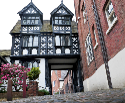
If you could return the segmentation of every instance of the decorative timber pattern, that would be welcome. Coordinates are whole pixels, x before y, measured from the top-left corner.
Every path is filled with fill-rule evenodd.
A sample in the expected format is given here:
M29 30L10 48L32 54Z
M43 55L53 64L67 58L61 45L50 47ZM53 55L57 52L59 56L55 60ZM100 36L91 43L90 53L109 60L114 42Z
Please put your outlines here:
M79 44L78 35L76 34L72 34L72 38L73 48L73 54L79 54Z
M14 56L18 56L19 54L20 42L20 37L18 36L15 37L14 45L14 49L13 54Z
M42 33L41 36L41 50L40 54L42 55L49 54L47 55L51 54L55 53L53 51L53 46L54 48L53 43L53 37L51 33Z

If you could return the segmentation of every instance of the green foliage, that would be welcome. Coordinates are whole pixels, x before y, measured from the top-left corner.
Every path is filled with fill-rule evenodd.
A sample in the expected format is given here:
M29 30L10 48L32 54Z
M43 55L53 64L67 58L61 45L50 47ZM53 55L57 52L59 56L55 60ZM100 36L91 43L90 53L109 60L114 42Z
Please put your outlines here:
M40 73L41 73L39 69L39 67L35 67L31 68L31 71L27 73L28 77L30 80L34 80L38 78Z
M58 92L54 94L59 94L59 92Z
M0 74L0 82L2 77ZM0 83L0 87L2 84L3 83Z
M47 90L43 89L44 90L39 90L39 92L43 92L45 96L46 95L49 95L49 92Z

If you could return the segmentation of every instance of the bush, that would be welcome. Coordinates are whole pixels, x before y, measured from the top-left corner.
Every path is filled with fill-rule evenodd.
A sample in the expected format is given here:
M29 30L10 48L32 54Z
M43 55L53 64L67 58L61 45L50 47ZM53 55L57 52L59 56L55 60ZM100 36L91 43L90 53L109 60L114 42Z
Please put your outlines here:
M0 76L1 80L0 78L0 84L8 84L8 79L12 79L13 85L16 91L20 91L18 90L23 89L22 87L23 81L23 75L25 71L26 73L30 71L30 68L25 68L27 67L17 65L15 64L11 64L11 66L8 62L7 64L2 64L1 71L1 75L0 73L1 77Z
M30 80L34 80L38 78L40 73L39 67L35 67L31 68L31 71L27 73L28 77Z
M49 95L49 92L47 90L43 89L44 90L39 90L39 92L43 92L45 96L46 95Z

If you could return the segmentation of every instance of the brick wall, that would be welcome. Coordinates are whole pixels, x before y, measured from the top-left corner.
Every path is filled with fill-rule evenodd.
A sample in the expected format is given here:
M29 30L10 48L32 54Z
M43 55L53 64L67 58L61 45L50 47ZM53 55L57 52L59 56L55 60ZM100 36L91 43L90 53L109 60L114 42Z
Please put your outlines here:
M64 79L64 83L63 87L64 91L64 94L68 93L72 93L73 91L72 78L72 70L70 75L69 72L67 74ZM68 86L68 91L67 88L67 84Z
M94 74L97 68L98 69L103 63L104 65L103 58L100 43L98 33L96 24L95 19L94 12L92 6L93 4L93 0L74 0L75 6L76 17L76 21L78 21L78 30L80 42L81 55L82 61L83 66L84 80L88 78ZM118 52L124 48L125 48L125 33L124 29L125 27L125 21L124 19L125 15L125 4L124 0L111 0L114 8L115 13L118 19L118 21L114 26L108 35L106 35L106 30L107 32L108 26L106 16L104 10L106 2L106 0L95 0L96 2L97 9L99 14L101 24L103 33L106 46L109 60L115 56ZM88 33L90 33L91 34L93 50L94 56L95 58L88 66L87 62L87 58L85 44L86 36L87 38ZM94 49L95 43L94 39L93 26L94 26L97 39L98 45L96 49ZM82 8L83 4L85 7L86 17L88 17L87 21L84 23L83 13Z
M59 78L61 77L61 71L59 69L56 73L53 69L51 78L52 88L52 95L55 91L55 93L59 91L58 90L60 86ZM53 81L55 81L55 86L53 86Z

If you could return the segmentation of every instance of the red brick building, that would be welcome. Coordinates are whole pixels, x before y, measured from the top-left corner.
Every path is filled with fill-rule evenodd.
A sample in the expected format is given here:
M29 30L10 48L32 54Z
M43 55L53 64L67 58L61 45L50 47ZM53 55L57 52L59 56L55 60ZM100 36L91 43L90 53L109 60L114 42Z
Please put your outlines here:
M83 83L85 92L86 91L88 91L102 89L117 88L121 88L125 87L125 29L125 19L124 21L125 15L125 1L123 0L74 0L75 5L76 19L77 22L80 41L81 56L82 62L83 71L84 77L83 75L84 80Z
M73 84L72 79L72 69L71 71L69 70L66 75L64 79L64 83L63 87L64 91L64 94L69 93L73 93L73 86L72 82Z
M64 70L54 70L52 71L52 75L51 75L51 83L52 83L52 94L54 94L60 91L59 90L62 90L62 88L64 83L64 78L66 74L68 72ZM61 91L60 92L61 92Z

